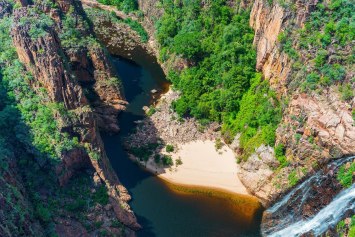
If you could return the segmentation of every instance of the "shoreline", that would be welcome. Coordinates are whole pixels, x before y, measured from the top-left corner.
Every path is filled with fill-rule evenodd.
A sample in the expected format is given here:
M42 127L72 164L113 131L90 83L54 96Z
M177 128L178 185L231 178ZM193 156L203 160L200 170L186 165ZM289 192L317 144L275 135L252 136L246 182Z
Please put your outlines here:
M184 144L180 144L177 152L170 154L173 160L175 165L171 168L160 167L151 162L148 162L147 167L152 173L158 171L158 177L168 180L176 184L187 185L194 185L202 187L221 189L236 194L250 195L237 176L238 166L232 150L225 145L220 150L216 150L214 141L209 140L205 141L199 140L198 140ZM182 165L175 166L178 159L182 161ZM161 153L167 155L170 153L164 152Z
M244 194L238 193L221 188L216 187L196 185L190 184L184 184L175 182L167 179L167 178L156 176L157 177L167 185L169 189L170 189L174 192L179 193L184 195L197 194L213 197L228 199L233 202L236 200L243 200L243 204L247 200L250 202L257 203L261 205L258 198L250 194Z
M215 143L210 140L202 141L201 139L184 144L179 144L177 151L173 153L169 153L160 149L158 153L164 155L170 155L175 165L169 167L165 167L154 162L154 160L150 159L146 162L140 161L134 155L130 155L131 159L137 162L142 168L173 186L179 186L191 189L204 189L205 193L216 191L230 195L244 196L250 198L258 199L249 193L238 177L237 173L239 168L236 162L233 151L229 147L225 145L219 150L215 150ZM176 160L182 160L182 165L176 165Z
M239 166L232 149L221 141L220 128L218 124L211 124L201 129L201 125L193 118L183 119L177 119L177 114L171 110L171 103L179 97L179 93L171 90L164 94L156 103L154 113L142 120L136 122L141 125L138 126L136 132L129 136L125 144L127 149L132 151L130 157L146 170L164 180L179 185L197 186L205 188L217 189L239 195L245 195L253 198L241 181L238 176ZM164 166L163 160L168 157L171 161L170 164ZM172 149L171 151L167 151L168 144ZM154 157L159 156L158 162ZM145 107L146 112L150 111ZM141 152L135 153L138 149Z
M178 154L167 154L161 151L165 148L154 152L159 154L172 155L175 163L177 159L181 156L180 152L186 144L205 142L209 144L196 149L201 150L202 154L198 153L194 155L197 157L203 155L203 150L207 149L216 156L224 160L225 154L220 156L214 150L214 141L220 137L219 125L213 124L206 127L204 131L200 131L200 126L196 120L191 118L183 122L176 120L177 116L174 112L170 111L171 102L179 97L179 93L171 90L171 87L169 90L157 95L157 97L163 97L156 100L156 103L152 103L153 106L159 108L155 114L142 121L151 120L154 122L144 129L150 134L149 130L156 131L157 138L162 138L164 144L171 144L178 148ZM194 185L207 188L218 189L228 192L251 196L239 179L237 174L238 168L236 164L236 160L232 151L228 151L226 164L219 165L218 162L212 161L213 165L219 168L215 170L205 169L209 166L204 165L202 159L197 159L198 164L191 164L186 167L186 154L182 155L182 165L178 167L168 168L159 167L152 162L140 162L138 158L131 157L137 161L149 171L154 174L158 173L158 177L176 184L187 185ZM133 146L138 147L146 142L144 141L139 143ZM153 126L162 122L163 126ZM223 149L228 149L226 144ZM234 167L232 170L227 167ZM89 0L85 3L93 1ZM174 172L169 170L175 170Z

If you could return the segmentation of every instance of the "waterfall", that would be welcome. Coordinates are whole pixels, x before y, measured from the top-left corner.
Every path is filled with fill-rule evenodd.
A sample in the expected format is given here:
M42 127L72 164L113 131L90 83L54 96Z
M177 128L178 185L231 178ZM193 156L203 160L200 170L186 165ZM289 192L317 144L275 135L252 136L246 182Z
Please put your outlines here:
M328 227L333 227L342 219L344 214L349 210L354 211L355 209L355 183L349 189L344 190L339 194L336 197L331 203L324 208L317 214L313 217L307 220L299 221L282 230L272 234L268 237L285 237L283 236L294 237L301 236L302 234L312 232L316 237L322 234L330 228Z
M305 194L307 193L309 189L309 185L313 182L317 182L322 175L323 175L322 170L318 171L318 172L307 179L305 181L294 188L278 202L268 209L267 208L267 212L272 213L274 213L287 204L291 197L297 193L295 192L302 192L303 196L304 197L308 196ZM347 162L355 158L355 156L345 158L336 160L332 162L327 166L337 168Z
M296 237L306 233L312 233L316 236L320 235L337 224L341 220L342 220L347 212L354 212L355 208L355 183L350 188L341 191L341 187L337 186L336 176L336 172L342 165L355 159L355 155L350 157L338 159L329 163L326 168L322 169L295 187L287 194L265 212L265 216L263 232L264 236L277 237L285 236L292 237ZM304 208L318 202L320 203L313 213L304 213ZM328 193L329 189L335 193ZM328 201L321 202L322 198Z

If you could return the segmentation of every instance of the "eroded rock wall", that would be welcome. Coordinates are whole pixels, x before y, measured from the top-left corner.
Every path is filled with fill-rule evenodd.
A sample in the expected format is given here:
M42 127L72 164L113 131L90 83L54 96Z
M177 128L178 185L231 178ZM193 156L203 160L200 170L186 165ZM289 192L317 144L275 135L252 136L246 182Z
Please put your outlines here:
M337 158L355 153L355 134L354 119L352 115L355 99L347 100L342 99L336 85L325 86L318 90L305 93L299 86L295 86L299 81L304 80L308 74L312 72L312 66L308 68L308 72L303 74L298 70L294 70L295 61L284 51L278 37L282 32L289 31L294 32L303 28L311 13L319 1L315 0L311 1L287 1L288 5L281 5L279 1L274 1L256 0L252 6L250 18L250 24L255 30L254 44L257 50L257 60L256 69L262 72L265 79L269 81L271 86L277 93L280 99L284 101L283 118L277 130L277 139L276 144L284 144L286 148L286 155L289 165L281 169L276 169L260 156L257 163L262 163L262 165L255 165L255 160L251 159L241 164L242 168L239 175L251 192L263 200L266 205L290 187L290 174L295 173L297 178L300 179L320 166L331 158ZM300 60L303 65L311 65L315 64L305 56L314 53L313 48L307 50L299 50ZM353 77L353 70L348 70L345 81ZM291 39L294 47L297 48L297 38ZM345 51L340 50L338 54L343 55ZM330 48L330 52L335 51Z
M128 192L120 183L106 155L99 132L99 128L108 131L117 132L116 118L118 114L124 107L125 101L120 87L114 84L118 79L111 80L116 76L102 47L83 47L78 50L74 50L70 47L65 47L62 42L60 36L65 14L73 14L68 16L83 17L80 2L65 0L56 2L60 9L48 9L48 6L25 6L14 11L14 22L11 34L20 60L35 79L30 84L35 91L40 87L44 87L49 98L52 103L62 103L71 115L67 116L60 114L56 115L61 130L78 139L83 148L74 148L62 154L61 161L57 166L56 170L60 184L65 185L76 172L84 168L93 167L101 180L107 186L111 206L115 213L118 220L128 227L135 230L141 228L127 203L130 199ZM48 14L56 24L43 26L43 34L33 35L31 29L33 21L43 20L43 16L36 12L35 8L44 9L44 14ZM85 85L80 82L93 82L90 92L96 93L96 98L92 100L88 99L84 92ZM93 35L90 29L84 29L83 35Z
M329 85L316 92L304 93L297 83L305 78L312 70L311 66L305 74L294 69L295 60L286 53L280 42L279 35L286 31L296 32L304 27L311 14L320 1L316 0L308 1L303 0L277 1L258 0L250 1L228 1L229 5L237 10L244 9L250 9L250 25L255 31L254 45L257 51L257 58L256 69L263 73L264 78L270 82L270 86L275 90L280 100L285 102L283 106L283 118L276 132L277 139L276 144L284 144L289 165L278 170L279 164L273 148L261 146L249 160L240 164L239 176L243 182L249 189L251 193L259 197L266 206L279 195L289 189L291 185L289 179L290 174L296 173L297 179L301 179L309 173L318 169L331 158L337 158L355 153L355 135L354 120L352 113L355 99L344 101L334 85ZM144 14L143 25L151 37L151 43L156 50L156 54L159 55L159 48L155 38L155 23L163 14L162 8L158 1L150 0L146 1L139 1L139 6ZM307 56L315 52L312 48L308 50L298 51L302 64L307 65L315 65ZM175 58L173 63L165 62L163 66L166 72L173 65L179 65L179 61ZM346 75L346 81L353 77L353 70ZM345 55L349 49L340 49L339 54ZM296 38L291 40L294 47L299 43ZM181 62L182 68L187 65ZM324 4L330 4L327 0ZM335 50L329 49L330 53ZM169 68L166 64L171 64Z

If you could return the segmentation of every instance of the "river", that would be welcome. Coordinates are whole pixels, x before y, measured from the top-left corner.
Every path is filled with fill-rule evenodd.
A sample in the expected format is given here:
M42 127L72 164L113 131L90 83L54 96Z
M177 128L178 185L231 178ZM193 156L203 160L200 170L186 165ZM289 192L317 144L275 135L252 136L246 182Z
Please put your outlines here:
M145 115L142 106L148 106L156 101L151 92L152 88L158 90L157 97L168 90L169 85L162 70L154 57L139 49L132 57L134 61L117 56L112 57L114 65L123 83L126 98L129 103L126 111L120 114L118 123L122 131L117 135L102 135L107 153L112 165L120 180L132 196L132 201L129 203L143 228L137 235L144 237L156 236L160 237L172 237L179 236L190 237L247 236L260 236L260 223L263 210L255 200L247 197L213 191L205 192L170 185L157 177L152 175L141 168L128 158L127 153L121 144L124 139L136 125L135 121L143 119Z

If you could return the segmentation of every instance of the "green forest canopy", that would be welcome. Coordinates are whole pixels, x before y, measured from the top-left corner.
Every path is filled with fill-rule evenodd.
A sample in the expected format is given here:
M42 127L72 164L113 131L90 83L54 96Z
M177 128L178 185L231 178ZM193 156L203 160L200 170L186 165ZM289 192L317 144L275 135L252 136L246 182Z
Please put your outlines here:
M188 60L192 66L179 72L175 71L170 71L168 78L173 82L174 87L182 92L181 98L172 105L180 116L193 116L199 119L201 123L208 123L214 121L223 123L223 132L227 140L231 141L236 133L243 132L241 143L242 148L249 153L257 146L263 144L275 145L275 130L281 118L280 106L274 93L270 90L267 82L263 82L260 75L255 71L256 53L253 44L254 32L249 26L249 13L245 11L237 13L227 5L225 0L209 1L204 6L200 0L181 1L163 0L162 5L165 12L163 16L157 23L157 38L162 48L160 58L163 62L173 55L178 55Z

